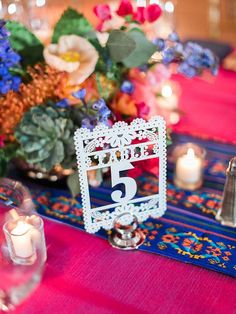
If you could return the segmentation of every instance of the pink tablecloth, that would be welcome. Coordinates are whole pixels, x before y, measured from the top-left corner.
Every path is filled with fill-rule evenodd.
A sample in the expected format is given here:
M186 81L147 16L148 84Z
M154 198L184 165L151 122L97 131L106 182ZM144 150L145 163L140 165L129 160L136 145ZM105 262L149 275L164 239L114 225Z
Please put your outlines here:
M142 252L126 252L113 249L106 241L67 226L50 221L46 221L45 228L48 246L48 263L42 283L30 298L19 307L16 313L21 314L98 314L138 314L156 313L161 314L193 314L198 313L205 314L231 314L236 313L236 281L230 277L198 267L186 264L155 255Z
M193 80L176 75L175 78L180 84L182 89L182 94L180 100L180 109L185 113L179 124L174 127L175 131L179 132L227 142L236 143L236 72L220 69L218 77L208 77L208 80L199 78Z
M30 298L29 298L17 309L16 314L49 314L53 313L62 314L109 314L113 313L168 314L205 314L236 314L236 281L230 277L211 271L158 256L142 252L123 252L114 249L105 241L65 225L50 221L45 221L45 228L48 247L48 263L42 283ZM236 73L221 70L219 77L210 83L197 79L193 81L177 77L183 88L181 103L181 108L185 111L186 115L175 129L180 132L195 134L232 142L236 142Z

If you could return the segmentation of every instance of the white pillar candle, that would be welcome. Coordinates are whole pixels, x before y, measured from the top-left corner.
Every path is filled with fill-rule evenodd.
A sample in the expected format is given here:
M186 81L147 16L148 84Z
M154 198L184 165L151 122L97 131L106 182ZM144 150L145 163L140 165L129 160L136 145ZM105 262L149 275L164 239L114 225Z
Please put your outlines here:
M34 253L31 236L31 230L30 232L31 227L28 223L19 220L17 223L16 227L11 231L11 238L13 249L15 253L16 256L20 258L27 258L33 255Z
M189 148L186 154L178 158L176 165L176 177L183 182L188 183L195 183L199 181L201 177L202 167L201 163L201 159L195 155L193 148Z

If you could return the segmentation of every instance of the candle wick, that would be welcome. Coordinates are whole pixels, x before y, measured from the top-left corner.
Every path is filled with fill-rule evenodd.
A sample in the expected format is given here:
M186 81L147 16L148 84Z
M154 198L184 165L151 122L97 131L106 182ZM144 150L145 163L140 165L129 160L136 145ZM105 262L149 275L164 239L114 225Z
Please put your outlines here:
M195 157L195 153L193 149L191 148L189 148L187 152L187 155L186 155L188 159L194 159Z

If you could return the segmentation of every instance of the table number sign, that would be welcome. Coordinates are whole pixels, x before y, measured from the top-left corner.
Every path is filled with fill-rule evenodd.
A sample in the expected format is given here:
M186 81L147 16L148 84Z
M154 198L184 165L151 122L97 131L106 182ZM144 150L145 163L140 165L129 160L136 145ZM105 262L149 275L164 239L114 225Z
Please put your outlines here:
M163 215L166 209L166 130L164 118L157 116L151 118L148 122L139 118L132 121L129 126L125 121L117 122L110 128L104 125L99 125L92 131L85 128L78 129L75 134L75 143L77 158L85 227L88 232L95 233L101 228L108 230L113 228L114 220L123 213L129 213L136 216L139 221L144 221L150 216L155 217L159 217ZM104 168L109 168L111 175L111 185L112 191L110 197L106 205L95 207L91 205L88 175L89 171ZM159 186L158 193L147 196L141 196L138 194L137 183L132 174L140 164L151 159L155 159L157 168L159 173Z

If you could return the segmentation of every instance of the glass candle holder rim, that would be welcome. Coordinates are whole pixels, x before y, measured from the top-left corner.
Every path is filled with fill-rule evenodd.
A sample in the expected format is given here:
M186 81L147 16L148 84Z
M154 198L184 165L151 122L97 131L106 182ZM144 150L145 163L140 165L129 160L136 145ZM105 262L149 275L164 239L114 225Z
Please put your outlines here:
M9 234L15 237L21 236L26 234L35 228L37 228L39 231L44 230L44 224L43 220L40 216L33 214L34 215L28 216L20 215L18 219L10 220L10 219L4 223L3 227L3 231L8 233ZM15 234L11 232L10 228L8 228L9 223L10 224L14 224L15 222L15 227L14 225L11 229L15 228L17 224L19 221L23 221L23 218L29 217L34 216L38 218L39 220L39 224L36 226L29 222L26 222L30 227L23 232L19 234ZM25 220L24 221L25 223Z
M206 157L207 152L205 148L197 144L190 142L188 142L186 143L177 144L173 149L171 153L171 159L175 162L176 162L178 158L186 154L189 148L191 148L194 150L194 154L198 157L200 157L203 161Z
M17 206L13 206L17 211L17 209L23 213L28 213L33 212L34 208L34 204L29 189L20 182L16 180L8 178L0 178L0 186L11 189L14 191L16 191L21 195L21 199L17 201Z

